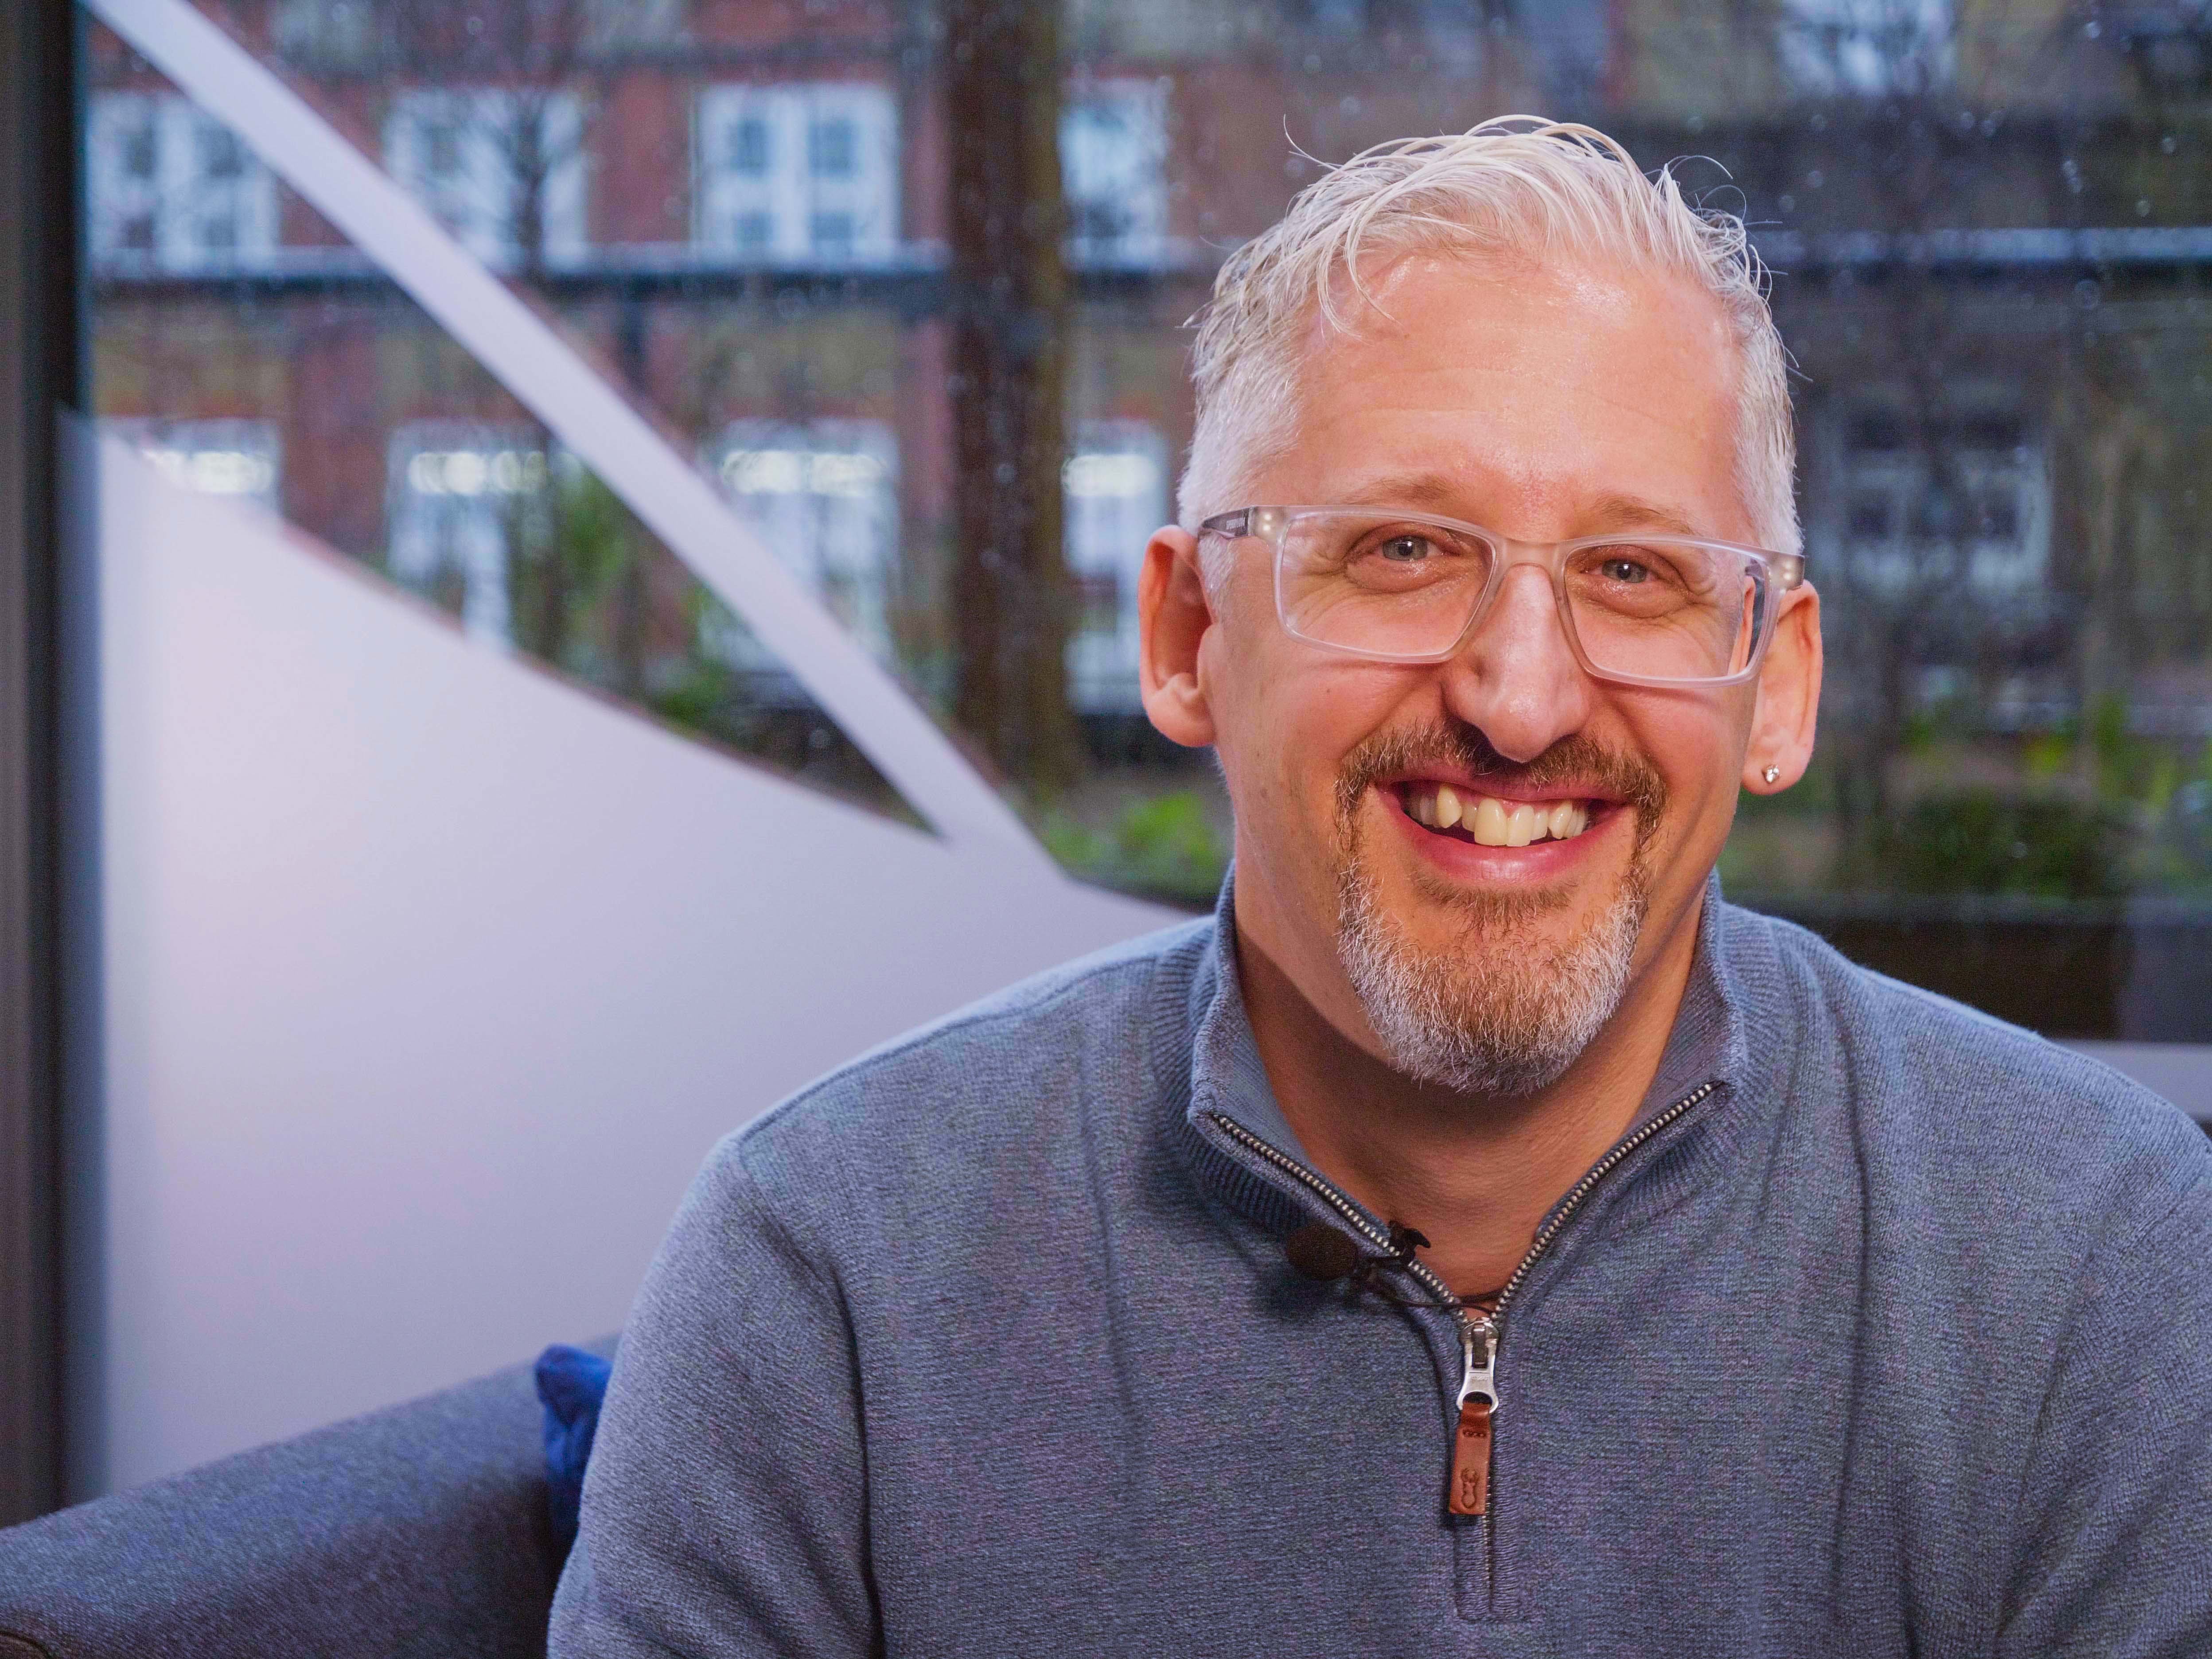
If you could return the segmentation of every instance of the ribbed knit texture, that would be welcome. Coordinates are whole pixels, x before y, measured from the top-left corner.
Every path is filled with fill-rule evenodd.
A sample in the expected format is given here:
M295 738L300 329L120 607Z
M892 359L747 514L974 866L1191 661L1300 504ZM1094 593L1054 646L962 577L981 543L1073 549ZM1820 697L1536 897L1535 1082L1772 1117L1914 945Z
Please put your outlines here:
M857 1060L718 1147L684 1206L637 1304L617 1361L554 1621L554 1655L2172 1655L2212 1653L2212 1151L2185 1117L2108 1070L2010 1027L1852 967L1807 933L1725 905L1711 893L1691 987L1645 1115L1705 1081L1714 1091L1627 1158L1565 1224L1511 1305L1499 1347L1492 1510L1486 1522L1448 1516L1443 1500L1461 1355L1449 1316L1298 1279L1279 1240L1328 1206L1214 1124L1212 1111L1291 1152L1245 1025L1218 917L1070 965Z

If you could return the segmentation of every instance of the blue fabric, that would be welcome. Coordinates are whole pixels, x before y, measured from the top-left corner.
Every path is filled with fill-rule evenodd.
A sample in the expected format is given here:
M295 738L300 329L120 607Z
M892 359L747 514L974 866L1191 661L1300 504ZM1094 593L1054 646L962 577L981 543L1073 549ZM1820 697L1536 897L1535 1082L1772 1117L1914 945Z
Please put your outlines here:
M541 1411L527 1364L514 1364L493 1376L88 1502L0 1533L0 1655L13 1659L544 1659L546 1619L561 1563L547 1542Z
M571 1345L556 1344L547 1347L536 1362L533 1376L542 1408L549 1510L556 1547L564 1556L574 1541L584 1479L611 1370L611 1361Z
M1055 971L854 1061L721 1145L691 1189L631 1313L551 1629L552 1656L1176 1655L1194 1659L1430 1655L2131 1659L2212 1654L2212 1146L2181 1113L2106 1068L2009 1026L1854 967L1809 933L1712 896L1663 1076L1677 1106L1559 1222L1499 1322L1490 1515L1446 1512L1462 1356L1449 1314L1302 1280L1284 1260L1284 1237L1334 1212L1301 1179L1237 1000L1228 913Z

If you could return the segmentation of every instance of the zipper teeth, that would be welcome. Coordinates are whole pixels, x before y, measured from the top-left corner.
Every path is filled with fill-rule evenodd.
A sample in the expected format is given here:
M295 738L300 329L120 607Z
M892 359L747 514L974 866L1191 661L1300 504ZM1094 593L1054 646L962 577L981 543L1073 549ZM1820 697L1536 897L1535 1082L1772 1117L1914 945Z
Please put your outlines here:
M1577 1183L1534 1239L1487 1316L1492 1328L1492 1359L1506 1310L1537 1262L1589 1194L1620 1163L1715 1091L1717 1085L1709 1080L1662 1111L1609 1152ZM1321 1176L1252 1133L1218 1110L1208 1110L1207 1117L1234 1140L1316 1193L1370 1243L1389 1250L1389 1237L1369 1222L1352 1200ZM1402 1263L1405 1271L1435 1297L1438 1305L1450 1312L1463 1329L1471 1328L1476 1316L1427 1265L1410 1259Z
M1499 1295L1492 1316L1501 1327L1506 1309L1534 1267L1568 1220L1598 1184L1625 1159L1716 1091L1717 1084L1709 1081L1652 1118L1643 1127L1618 1145L1579 1181L1540 1230Z
M1241 1145L1312 1190L1355 1228L1369 1242L1388 1251L1390 1247L1389 1237L1370 1223L1352 1200L1316 1173L1253 1134L1219 1111L1209 1110L1206 1115L1221 1130ZM1405 1262L1405 1269L1463 1324L1469 1318L1463 1304L1433 1271L1417 1261Z

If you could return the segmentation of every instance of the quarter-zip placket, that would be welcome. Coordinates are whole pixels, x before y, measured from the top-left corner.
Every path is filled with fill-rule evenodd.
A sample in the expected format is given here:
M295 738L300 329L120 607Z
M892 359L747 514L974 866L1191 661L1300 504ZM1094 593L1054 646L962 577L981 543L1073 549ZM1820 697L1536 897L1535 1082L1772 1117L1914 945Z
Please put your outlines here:
M1457 1324L1464 1364L1455 1419L1451 1480L1446 1505L1451 1513L1485 1518L1489 1543L1494 1552L1496 1518L1489 1489L1494 1444L1494 1420L1499 1404L1495 1370L1505 1316L1534 1267L1576 1213L1613 1170L1713 1093L1718 1083L1708 1081L1656 1114L1601 1158L1554 1207L1487 1313L1468 1307L1428 1266L1398 1252L1389 1235L1370 1219L1357 1203L1328 1180L1253 1133L1218 1109L1205 1115L1222 1133L1313 1192L1356 1233L1417 1282Z

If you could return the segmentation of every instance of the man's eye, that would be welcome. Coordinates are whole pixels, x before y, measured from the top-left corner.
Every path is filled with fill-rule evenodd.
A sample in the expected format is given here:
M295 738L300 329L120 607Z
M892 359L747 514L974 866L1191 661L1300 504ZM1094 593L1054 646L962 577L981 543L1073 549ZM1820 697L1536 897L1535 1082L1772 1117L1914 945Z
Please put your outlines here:
M1381 544L1377 550L1381 557L1389 562L1405 563L1419 562L1427 558L1434 550L1433 545L1425 538L1412 535L1402 535L1393 538Z
M1599 567L1600 573L1607 580L1625 584L1640 583L1650 580L1651 574L1648 568L1637 561L1625 557L1613 557L1602 561Z

